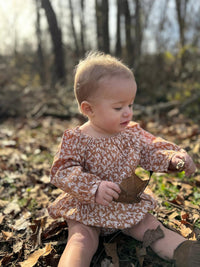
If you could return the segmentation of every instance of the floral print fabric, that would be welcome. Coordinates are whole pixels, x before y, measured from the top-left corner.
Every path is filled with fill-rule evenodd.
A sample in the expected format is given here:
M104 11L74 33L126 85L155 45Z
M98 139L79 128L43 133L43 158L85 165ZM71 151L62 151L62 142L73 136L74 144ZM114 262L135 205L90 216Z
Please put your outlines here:
M167 172L170 160L176 151L180 151L180 148L175 144L168 142L161 138L157 138L144 130L137 123L131 122L124 131L112 137L104 138L96 138L83 134L79 127L65 131L63 137L60 147L55 157L51 170L51 183L64 191L48 208L50 215L54 218L58 218L62 217L67 220L70 219L78 221L84 224L103 228L118 229L123 229L128 228L140 222L148 212L156 207L156 202L152 196L144 193L140 196L144 199L138 203L128 204L113 201L107 206L105 206L95 203L95 194L101 181L105 180L120 184L123 179L130 176L135 170L138 165L147 170L158 172Z

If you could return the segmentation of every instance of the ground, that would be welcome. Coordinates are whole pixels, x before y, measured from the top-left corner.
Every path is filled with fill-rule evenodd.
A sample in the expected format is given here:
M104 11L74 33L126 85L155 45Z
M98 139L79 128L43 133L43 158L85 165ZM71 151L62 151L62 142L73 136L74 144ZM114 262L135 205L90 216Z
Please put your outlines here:
M1 122L0 129L0 251L0 266L44 266L56 266L67 240L67 224L61 219L55 221L48 216L47 209L48 203L56 198L62 192L49 183L49 172L52 161L64 129L76 126L80 122L76 119L68 120L62 120L50 117L41 118L26 118L8 119ZM168 227L191 239L198 239L200 235L199 207L200 201L200 146L199 142L200 134L199 126L190 120L180 116L173 119L144 119L140 121L141 126L155 134L177 143L187 150L194 160L197 166L197 170L194 176L190 178L185 178L184 173L176 174L153 174L150 184L150 188L158 199L158 207L154 214ZM159 258L148 248L146 254L142 248L142 243L124 235L118 231L115 235L100 239L99 247L90 266L156 266L173 266L173 264L164 261ZM148 173L138 167L137 174L141 177L147 177Z

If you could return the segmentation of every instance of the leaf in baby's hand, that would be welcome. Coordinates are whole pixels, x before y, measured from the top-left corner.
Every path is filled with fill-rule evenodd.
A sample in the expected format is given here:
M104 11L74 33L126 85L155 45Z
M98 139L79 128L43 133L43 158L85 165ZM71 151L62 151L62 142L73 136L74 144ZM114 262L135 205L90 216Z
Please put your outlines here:
M140 179L137 175L133 173L134 174L130 177L123 179L120 185L121 193L120 192L119 197L116 201L116 202L129 203L136 203L140 202L141 199L140 198L141 192L142 194L144 190L148 184L149 180L144 180Z

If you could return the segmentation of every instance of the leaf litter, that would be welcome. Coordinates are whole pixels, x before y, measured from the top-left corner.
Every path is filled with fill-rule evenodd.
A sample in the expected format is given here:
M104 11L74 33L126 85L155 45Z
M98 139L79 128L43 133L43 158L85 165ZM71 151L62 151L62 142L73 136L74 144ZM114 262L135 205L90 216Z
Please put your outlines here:
M0 132L0 245L0 266L29 266L56 266L67 241L67 223L61 219L55 221L48 216L47 207L49 202L54 200L62 191L50 184L49 177L50 166L64 130L75 126L80 122L76 120L66 121L48 117L38 119L9 119L1 123ZM153 212L158 219L164 223L166 227L173 229L189 239L200 239L200 215L199 211L200 199L200 156L200 147L199 143L200 135L199 127L194 123L183 118L176 119L175 123L167 121L163 124L157 121L141 121L141 125L152 133L163 137L179 144L189 152L194 159L198 169L194 177L188 179L184 177L184 173L176 174L153 174L149 187L158 199L158 208ZM124 266L172 266L158 257L148 247L143 251L143 244L125 235L120 231L110 236L100 238L99 247L92 261L91 266ZM148 178L148 172L138 168L137 173L139 177Z

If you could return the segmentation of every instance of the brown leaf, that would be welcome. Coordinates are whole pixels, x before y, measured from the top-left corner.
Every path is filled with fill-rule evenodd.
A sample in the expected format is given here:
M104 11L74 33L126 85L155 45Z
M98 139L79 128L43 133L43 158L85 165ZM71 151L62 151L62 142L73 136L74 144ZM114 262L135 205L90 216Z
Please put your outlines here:
M21 240L19 241L17 241L13 246L13 251L14 253L18 253L22 250L23 246L23 241Z
M113 266L114 267L119 267L119 259L117 253L117 243L104 243L104 245L107 256L110 256L112 258Z
M136 203L140 202L141 198L140 197L141 194L145 189L149 182L149 180L144 180L140 179L137 175L133 173L134 174L130 177L123 179L120 185L121 193L120 192L119 197L116 201L116 202L129 203Z
M17 230L18 231L22 230L27 229L30 223L29 222L23 215L22 217L16 220L15 219L15 224L13 225L13 229Z
M143 247L142 248L136 247L136 252L137 258L139 262L140 266L143 266L144 259L147 253L146 254L146 249L147 248Z
M13 233L11 232L3 231L2 229L1 233L2 231L3 239L5 240L9 240L12 236L13 238Z
M143 242L143 246L146 247L150 246L152 243L159 239L164 237L164 235L163 231L160 227L159 225L156 229L148 230L144 233Z
M18 202L17 204L17 199L15 199L7 205L3 212L5 214L9 214L13 212L15 213L13 214L18 214L16 213L20 212L20 208Z
M192 230L190 228L183 224L181 224L179 230L180 228L180 232L182 236L186 238L187 237L192 233Z
M12 258L12 254L8 254L8 252L0 261L0 266L5 266L9 263L11 258Z
M52 248L50 243L46 245L45 248L41 249L38 250L31 254L28 258L28 259L22 262L19 262L20 266L23 267L31 267L35 265L40 257L42 256L46 256L51 252Z

